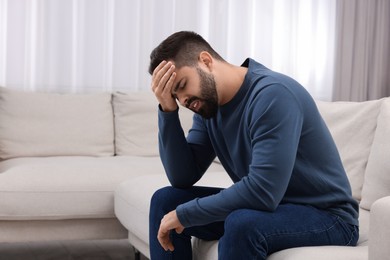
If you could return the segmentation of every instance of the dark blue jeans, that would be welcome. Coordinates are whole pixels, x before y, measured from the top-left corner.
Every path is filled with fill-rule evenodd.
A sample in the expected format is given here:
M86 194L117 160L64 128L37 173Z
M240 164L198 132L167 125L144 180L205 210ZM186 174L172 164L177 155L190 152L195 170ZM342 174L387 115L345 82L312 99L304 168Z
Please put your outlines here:
M179 205L193 199L207 196L218 193L221 189L204 187L194 187L187 189L179 189L171 187L167 187L156 191L151 199L149 233L151 260L169 259L188 260L192 259L191 236L197 237L204 240L219 240L218 257L223 260L234 259L264 259L274 252L293 247L331 245L355 246L358 239L358 227L344 223L339 217L313 207L293 204L282 204L273 212L268 212L246 209L235 210L222 222L217 222L206 225L186 228L181 235L171 231L171 238L176 249L172 252L166 252L160 245L157 239L157 234L162 216L175 209Z

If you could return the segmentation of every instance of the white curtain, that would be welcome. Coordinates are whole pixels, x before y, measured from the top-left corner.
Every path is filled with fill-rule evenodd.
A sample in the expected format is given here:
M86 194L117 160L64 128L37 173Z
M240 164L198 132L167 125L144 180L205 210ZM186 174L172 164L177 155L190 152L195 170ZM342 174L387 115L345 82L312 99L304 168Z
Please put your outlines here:
M173 32L181 30L193 30L202 35L229 62L240 65L246 57L252 57L270 68L289 75L301 82L316 99L330 100L332 96L335 32L336 0L142 0L0 0L0 84L7 87L40 91L71 92L148 90L150 82L150 77L147 72L149 61L149 55L153 48Z

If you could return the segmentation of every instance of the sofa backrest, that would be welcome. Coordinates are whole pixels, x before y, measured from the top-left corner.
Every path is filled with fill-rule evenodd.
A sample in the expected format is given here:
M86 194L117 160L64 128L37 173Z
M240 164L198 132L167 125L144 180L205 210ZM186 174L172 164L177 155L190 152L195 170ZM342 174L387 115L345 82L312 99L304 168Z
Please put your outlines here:
M114 155L147 156L159 156L158 145L158 128L157 115L158 103L154 95L150 91L144 92L115 93L71 94L41 93L14 90L0 87L0 160L19 157L54 156L110 156ZM187 133L192 124L193 113L187 109L180 107L179 112L184 132Z
M17 91L0 87L0 160L18 157L57 156L110 156L115 155L148 156L158 156L158 128L157 115L158 103L152 92L149 92L73 94L36 93ZM387 158L390 154L390 97L385 99L363 102L329 102L317 101L317 105L332 135L339 150L341 158L351 184L354 198L360 201L363 208L370 209L372 203L378 198L390 195L390 162ZM192 124L193 113L187 109L180 107L179 114L184 132L187 133Z
M158 106L158 101L151 91L143 92L135 92L123 93L117 92L113 93L113 102L115 125L115 147L117 155L146 156L159 156L158 143L158 122L157 118ZM183 130L186 134L192 125L193 112L180 106L179 108L179 117L180 117Z
M0 87L0 159L6 159L18 157L57 156L71 155L84 156L106 156L114 154L114 136L113 117L110 93L82 94L63 94L26 92L7 89Z
M348 177L351 184L353 197L360 202L366 168L377 125L377 120L383 99L363 102L329 102L317 101L317 106L331 133L334 139Z

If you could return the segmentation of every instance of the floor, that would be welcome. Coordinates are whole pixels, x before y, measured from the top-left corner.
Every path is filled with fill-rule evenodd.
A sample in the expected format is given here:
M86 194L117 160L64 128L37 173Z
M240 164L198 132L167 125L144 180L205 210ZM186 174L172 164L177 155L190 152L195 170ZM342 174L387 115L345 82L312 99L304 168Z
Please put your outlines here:
M18 243L0 243L0 260L134 260L134 253L133 249L126 240L95 240L91 241L62 241L40 242ZM141 260L147 260L147 258L141 255Z

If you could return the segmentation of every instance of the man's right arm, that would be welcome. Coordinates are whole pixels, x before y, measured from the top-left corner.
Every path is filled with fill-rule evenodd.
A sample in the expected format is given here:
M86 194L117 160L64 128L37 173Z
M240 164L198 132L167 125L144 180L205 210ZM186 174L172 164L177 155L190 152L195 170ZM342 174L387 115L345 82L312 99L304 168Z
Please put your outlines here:
M203 175L215 157L215 153L212 147L206 130L200 117L194 116L193 125L190 132L192 143L188 143L181 126L178 114L178 110L171 112L163 112L160 107L158 114L159 126L159 144L160 156L168 178L172 186L183 188L189 187L196 183Z
M152 77L152 90L156 97L160 105L158 114L159 126L159 142L160 156L169 180L174 187L189 187L199 180L214 158L215 154L209 142L203 140L209 140L207 133L202 127L203 123L198 120L193 123L192 134L198 138L190 138L196 141L191 144L188 144L181 126L178 115L178 105L172 95L173 84L176 77L175 67L171 62L163 61L154 69Z

